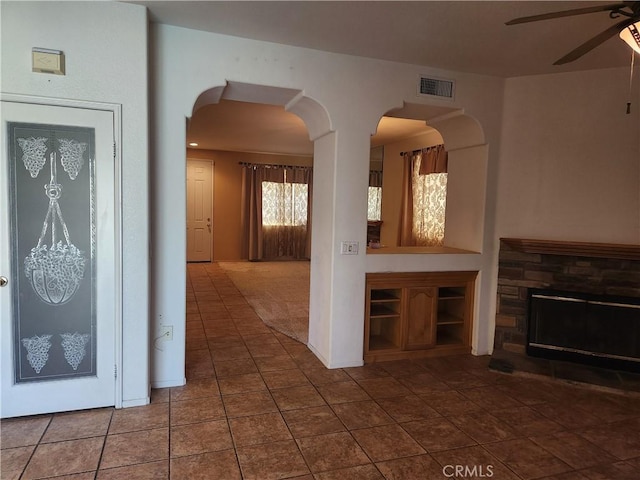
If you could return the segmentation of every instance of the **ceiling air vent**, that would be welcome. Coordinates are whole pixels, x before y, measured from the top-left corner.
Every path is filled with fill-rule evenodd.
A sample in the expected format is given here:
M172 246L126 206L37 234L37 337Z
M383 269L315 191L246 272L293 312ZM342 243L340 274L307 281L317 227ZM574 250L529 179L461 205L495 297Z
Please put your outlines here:
M418 94L420 95L437 97L447 99L454 99L455 84L454 81L445 79L431 77L419 76Z

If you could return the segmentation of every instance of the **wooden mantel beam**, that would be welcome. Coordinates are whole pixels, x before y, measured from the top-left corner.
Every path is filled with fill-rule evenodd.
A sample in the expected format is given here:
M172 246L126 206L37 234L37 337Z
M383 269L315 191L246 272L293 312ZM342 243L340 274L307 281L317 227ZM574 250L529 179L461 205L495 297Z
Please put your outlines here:
M546 240L512 238L501 238L501 241L513 249L520 252L556 255L605 258L632 260L636 261L640 260L640 245L599 243Z

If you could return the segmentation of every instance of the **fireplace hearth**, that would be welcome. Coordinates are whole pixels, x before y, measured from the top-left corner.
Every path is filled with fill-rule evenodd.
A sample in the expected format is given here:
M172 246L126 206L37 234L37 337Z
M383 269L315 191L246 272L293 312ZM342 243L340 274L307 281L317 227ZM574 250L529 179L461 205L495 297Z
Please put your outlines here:
M529 358L540 357L600 366L611 369L640 372L640 246L519 239L501 239L498 280L498 297L494 349Z

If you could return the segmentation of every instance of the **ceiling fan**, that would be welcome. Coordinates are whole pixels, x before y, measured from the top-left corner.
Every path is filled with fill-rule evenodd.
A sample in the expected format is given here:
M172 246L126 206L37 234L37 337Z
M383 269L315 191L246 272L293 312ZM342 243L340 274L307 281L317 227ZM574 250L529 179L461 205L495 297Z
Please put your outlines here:
M507 22L506 25L513 25L570 16L609 11L609 18L615 19L621 17L627 17L588 40L555 62L554 65L562 65L576 60L617 34L637 52L640 53L640 1L626 1L621 2L555 12L544 14L517 18Z

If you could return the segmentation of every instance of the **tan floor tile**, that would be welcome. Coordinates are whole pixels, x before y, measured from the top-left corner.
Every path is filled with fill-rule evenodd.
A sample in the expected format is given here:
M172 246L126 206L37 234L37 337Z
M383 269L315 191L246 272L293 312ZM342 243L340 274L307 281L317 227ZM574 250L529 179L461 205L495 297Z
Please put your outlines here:
M226 377L219 380L219 384L220 390L223 395L230 395L250 392L255 391L267 390L267 387L259 373L251 373L242 375Z
M273 333L265 333L263 334L256 334L244 336L244 341L247 346L250 347L254 345L277 344L281 344L280 343L277 336Z
M548 434L558 432L564 430L563 426L547 418L531 408L526 406L493 411L493 415L511 427L517 430L518 433L524 436L535 436Z
M520 436L517 431L487 412L477 412L465 415L448 417L448 420L480 444L491 442L504 440Z
M282 415L294 437L299 438L340 432L345 430L345 427L331 409L327 406L306 408L282 412Z
M548 418L568 428L572 429L602 424L599 418L580 409L573 404L557 403L544 403L530 406L536 411Z
M452 416L468 414L480 411L481 407L465 397L460 392L453 390L446 391L438 391L430 393L420 394L419 396L424 402L435 410L440 414L444 416Z
M105 436L38 445L23 475L24 480L54 476L66 475L97 470L104 442Z
M555 397L548 387L546 389L544 384L533 381L528 381L524 382L517 382L498 385L496 387L499 391L516 400L526 405L530 406L544 403L557 401L557 397Z
M427 452L408 434L398 424L393 424L357 430L351 432L354 437L370 458L375 462L410 456L423 454Z
M39 416L23 418L7 419L0 420L0 445L2 449L9 448L13 448L23 446L35 445L39 442L51 420L52 415Z
M429 393L435 391L451 390L451 387L439 378L430 373L421 373L404 377L399 379L400 383L411 390L414 394Z
M638 480L639 465L628 462L615 462L617 463L600 465L588 468L580 471L586 480Z
M168 459L169 441L169 428L161 428L157 429L111 435L107 436L103 454L100 464L100 469L105 469L141 463L147 463L155 461Z
M430 453L450 449L476 445L475 441L446 419L439 417L439 418L403 423L402 426L409 434L414 439L424 448Z
M294 387L272 390L271 393L280 410L283 411L303 408L324 405L325 403L322 397L313 386L297 386L299 387Z
M492 412L499 410L520 407L524 405L522 403L495 389L494 385L488 386L461 390L460 393L467 398L483 408Z
M247 358L243 359L240 359L228 361L216 361L214 364L216 374L219 379L231 376L239 375L258 372L257 366L252 358Z
M377 402L396 422L405 422L433 418L441 415L430 407L416 395L388 398L382 399L378 399Z
M304 475L310 472L294 441L289 440L279 442L257 445L238 447L237 452L238 459L244 480L266 480L287 478Z
M603 425L577 430L574 432L598 446L607 452L622 460L628 460L640 457L640 436L638 433L640 430L640 419L633 420Z
M351 367L343 369L350 377L357 381L374 378L389 377L389 373L382 368L379 364L370 364L360 367Z
M243 345L241 346L231 346L217 347L211 350L211 357L214 362L221 361L227 361L234 360L242 358L250 358L251 356L247 347Z
M392 377L382 377L380 378L371 378L358 380L359 385L373 398L376 399L410 395L412 392Z
M349 430L391 424L395 421L375 402L371 401L354 402L338 404L331 406L336 414Z
M170 407L170 422L172 426L177 425L224 418L225 413L221 398L217 397L210 397L198 398L191 400L187 400L171 402Z
M347 382L342 382L323 384L316 387L319 392L329 404L336 404L350 402L369 400L370 398L368 394L354 381L349 379Z
M227 450L225 451L213 452L185 457L175 458L171 459L171 480L214 480L238 480L242 479L234 450Z
M397 360L395 361L381 362L380 366L392 376L397 379L410 376L426 373L425 368L418 364L410 360Z
M169 424L169 403L159 403L150 405L114 410L113 417L109 429L109 434L113 434L129 432L139 430L146 430L156 428L167 427Z
M353 379L341 369L328 369L325 367L320 368L305 370L306 375L315 386L339 382L347 382Z
M58 480L94 480L96 475L96 471L90 471L88 472L78 473L74 474L58 476L54 477L46 477L48 478Z
M521 438L483 445L487 450L505 464L518 475L525 479L539 478L566 472L572 469L558 458L547 451L530 440Z
M239 335L240 333L237 328L233 325L225 325L224 327L216 326L205 326L204 330L204 334L207 340L214 339L218 337L226 337L230 336ZM228 358L220 358L223 359L230 359Z
M354 480L384 480L383 476L373 464L369 464L367 465L363 465L325 472L314 475L315 480L347 480L345 479Z
M27 464L36 446L26 446L7 449L2 449L0 452L0 477L4 480L18 480Z
M154 388L151 391L151 396L150 400L152 404L161 403L168 403L170 400L170 388L162 388L158 389Z
M441 465L436 462L429 454L415 456L402 458L376 463L376 465L383 474L385 479L389 480L438 479L444 478Z
M132 480L160 480L169 478L169 464L168 460L164 460L153 462L119 467L103 470L98 470L96 480L119 480L123 479Z
M258 343L247 345L252 357L256 358L261 357L277 356L288 355L287 351L278 343L271 343L257 344ZM248 338L254 338L254 335L252 335ZM268 334L257 334L263 336Z
M292 439L292 437L287 426L280 413L265 414L246 417L242 417L230 419L229 423L235 444L238 446L253 445Z
M298 445L312 472L314 473L367 464L371 462L368 457L349 433L344 432L297 439Z
M288 355L281 355L269 357L261 357L254 359L259 370L262 372L297 369L298 367L291 357L287 354Z
M242 336L239 333L235 335L223 336L219 336L208 340L208 348L213 349L222 347L227 346L241 346L245 344ZM230 320L221 320L219 322L217 321L214 323L226 323Z
M171 428L170 456L175 457L192 455L215 451L225 450L233 447L233 444L226 419L210 421L194 424L174 426Z
M227 415L230 418L268 413L278 411L277 407L270 394L266 391L262 392L252 392L243 394L223 396L223 400Z
M269 389L275 389L306 385L310 387L311 383L302 371L296 368L292 370L288 370L270 371L262 372L262 376Z
M100 409L72 412L58 413L54 415L41 441L43 443L77 439L106 435L106 433L115 410L111 408Z
M207 397L218 396L220 393L217 380L214 378L192 379L184 385L179 387L173 387L169 389L171 401L176 401L189 400Z
M579 470L585 468L604 463L614 463L617 459L575 433L569 432L560 432L550 435L529 438L534 442L553 454L572 467Z

